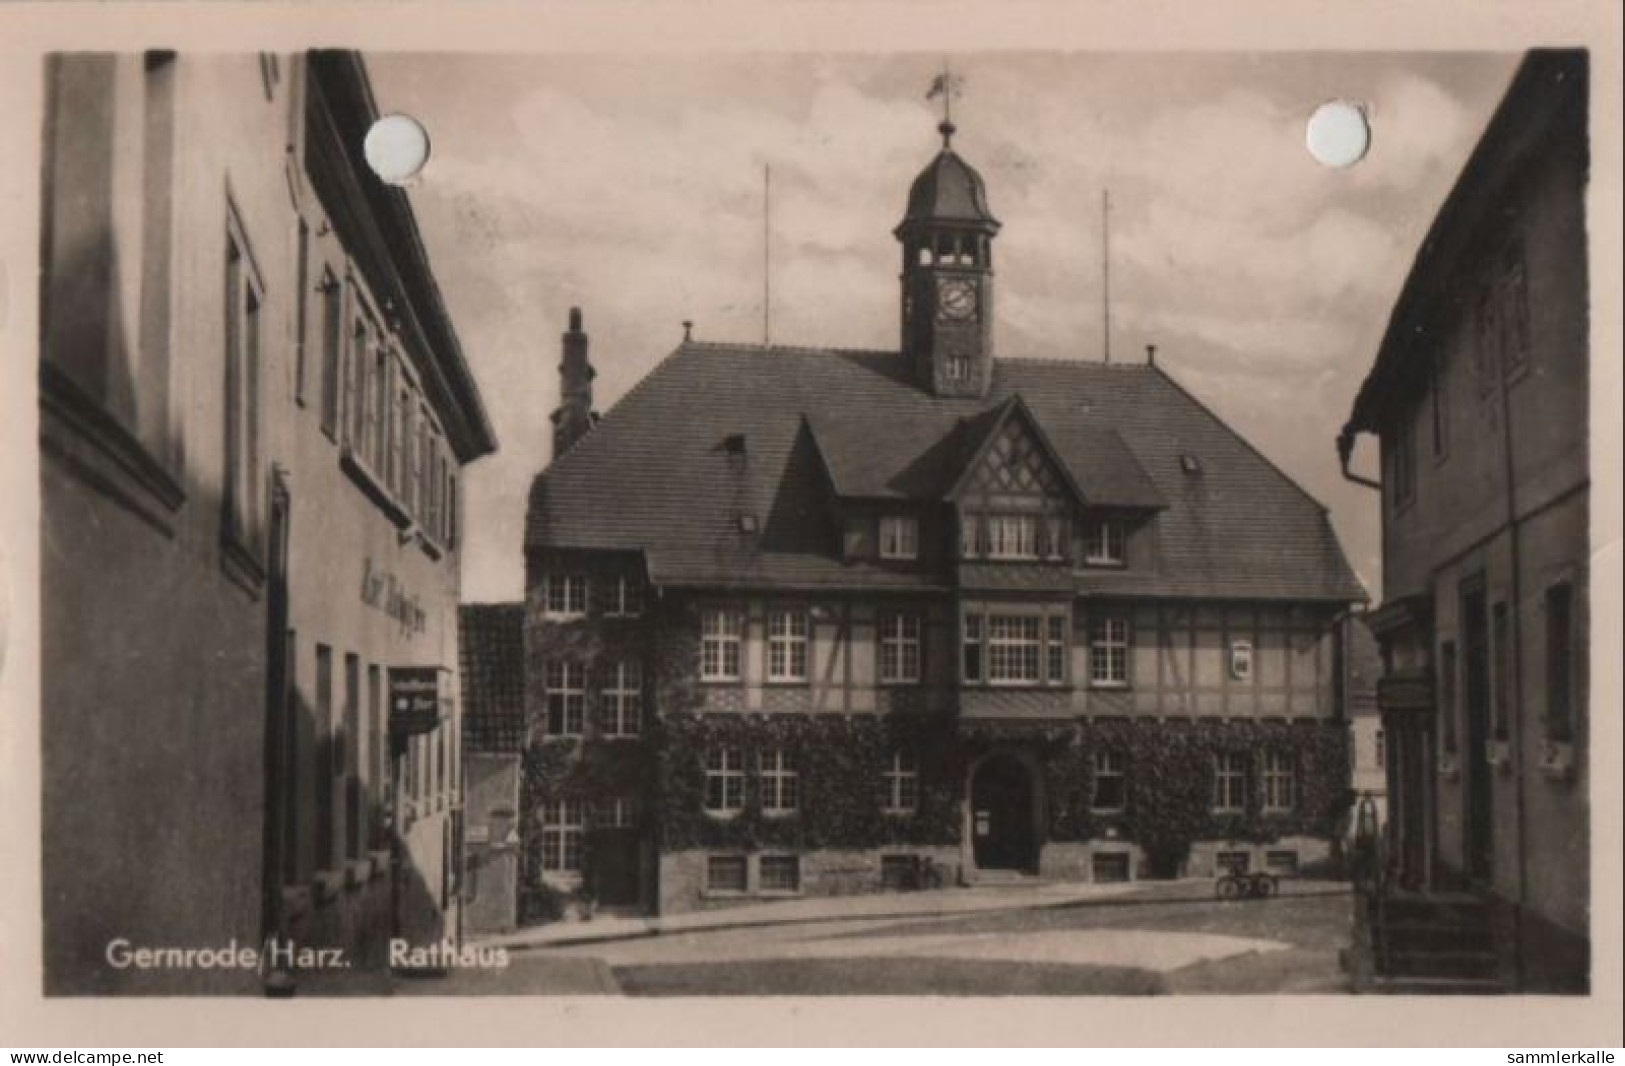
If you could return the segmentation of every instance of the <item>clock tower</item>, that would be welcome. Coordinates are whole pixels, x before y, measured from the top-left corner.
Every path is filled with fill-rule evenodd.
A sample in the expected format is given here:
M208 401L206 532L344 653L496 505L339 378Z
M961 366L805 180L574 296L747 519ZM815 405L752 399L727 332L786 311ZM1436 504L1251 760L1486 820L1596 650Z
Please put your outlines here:
M893 232L902 245L902 351L919 386L943 396L984 397L991 384L993 352L992 318L993 300L992 242L1001 225L989 211L983 179L951 147L955 126L946 119L938 128L943 138L942 150L911 185L906 216Z

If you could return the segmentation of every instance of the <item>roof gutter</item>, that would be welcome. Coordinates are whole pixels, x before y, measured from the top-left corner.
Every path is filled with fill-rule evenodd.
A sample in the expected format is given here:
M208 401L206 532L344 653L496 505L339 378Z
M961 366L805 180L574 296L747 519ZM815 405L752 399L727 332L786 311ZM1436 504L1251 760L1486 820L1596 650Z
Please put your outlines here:
M1354 484L1379 491L1383 488L1381 481L1363 476L1352 472L1349 465L1358 431L1352 422L1345 425L1337 439L1337 446L1341 473L1344 479Z

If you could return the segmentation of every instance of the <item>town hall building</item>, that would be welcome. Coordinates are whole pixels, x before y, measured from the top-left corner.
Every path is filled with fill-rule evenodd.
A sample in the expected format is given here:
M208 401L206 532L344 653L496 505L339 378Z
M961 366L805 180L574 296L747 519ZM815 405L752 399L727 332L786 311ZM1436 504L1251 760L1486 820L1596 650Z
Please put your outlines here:
M982 179L953 147L954 126L943 122L941 150L912 184L901 224L901 350L863 351L685 341L601 418L592 410L591 366L578 313L564 339L563 406L554 416L555 460L534 481L527 520L521 806L521 920L545 919L584 905L677 912L743 901L1038 877L1102 881L1212 873L1227 866L1306 873L1329 868L1351 795L1343 639L1350 605L1365 599L1322 506L1157 365L1025 358L1002 347L994 325L996 220Z

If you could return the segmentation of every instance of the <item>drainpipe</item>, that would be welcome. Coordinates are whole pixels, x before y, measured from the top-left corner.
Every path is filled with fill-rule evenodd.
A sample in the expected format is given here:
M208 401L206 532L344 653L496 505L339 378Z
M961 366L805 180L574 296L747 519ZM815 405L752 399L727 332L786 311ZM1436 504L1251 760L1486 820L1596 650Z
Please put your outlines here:
M1349 467L1357 431L1351 422L1344 426L1337 439L1337 446L1342 476L1352 483L1375 490L1381 490L1382 482L1353 473Z

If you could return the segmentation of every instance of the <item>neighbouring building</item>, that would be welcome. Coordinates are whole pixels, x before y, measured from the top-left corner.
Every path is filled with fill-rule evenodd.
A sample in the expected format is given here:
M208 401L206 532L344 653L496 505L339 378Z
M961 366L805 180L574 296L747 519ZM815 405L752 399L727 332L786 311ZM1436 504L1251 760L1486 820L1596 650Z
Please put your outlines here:
M532 489L526 533L524 918L549 917L577 904L675 912L766 899L1038 875L1100 882L1244 866L1306 872L1331 866L1350 797L1347 723L1341 701L1341 631L1351 604L1364 598L1320 505L1157 366L1021 359L999 351L993 309L995 220L981 179L955 150L945 122L942 149L913 183L901 225L901 350L861 351L685 342L596 423L581 408L553 420L574 427Z
M307 947L342 947L358 970L386 966L389 936L426 944L457 935L459 487L461 467L494 450L493 434L442 302L404 192L377 181L362 159L362 137L378 114L362 59L353 53L215 55L152 53L55 55L46 61L41 309L43 858L45 990L50 993L284 991L306 977L274 957L265 969L121 967L109 945L155 948L257 947L270 938Z
M1347 682L1346 705L1351 733L1351 760L1352 784L1357 802L1370 801L1378 825L1385 823L1387 815L1386 740L1377 703L1377 686L1381 673L1380 650L1362 612L1347 626L1345 656Z
M467 933L490 933L511 930L517 925L521 846L518 821L526 730L523 643L525 609L523 602L465 605L461 611L460 638L462 647L464 812L466 845L463 902Z
M1369 619L1381 642L1384 672L1378 691L1386 750L1390 807L1387 875L1373 888L1372 931L1378 976L1460 978L1488 987L1579 990L1587 987L1590 855L1588 803L1588 282L1584 200L1588 171L1586 54L1580 52L1530 52L1433 223L1392 313L1389 327L1339 443L1346 467L1359 433L1380 438L1384 563L1383 604ZM1438 924L1477 930L1461 942L1439 940ZM1406 932L1419 926L1433 939L1423 942Z

